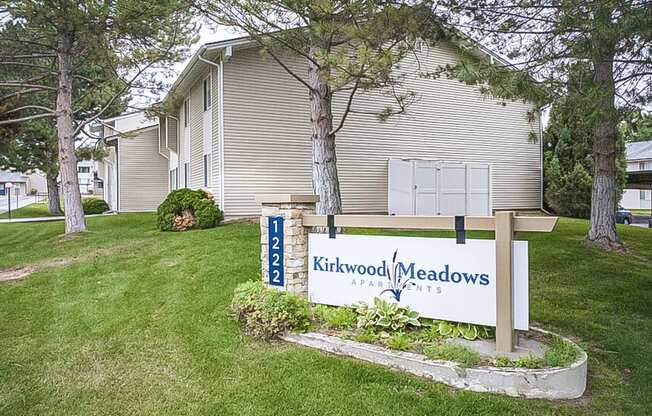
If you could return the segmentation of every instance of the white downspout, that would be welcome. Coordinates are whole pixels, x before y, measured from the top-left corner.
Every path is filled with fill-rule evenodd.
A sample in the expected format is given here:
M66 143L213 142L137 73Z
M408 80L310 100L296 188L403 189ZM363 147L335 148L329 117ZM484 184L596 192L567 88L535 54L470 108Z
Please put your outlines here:
M224 74L223 76L224 61L220 59L218 74L218 92L219 96L218 113L218 135L219 149L220 171L220 209L225 213L225 192L224 185L225 181L224 174L225 169L224 168Z

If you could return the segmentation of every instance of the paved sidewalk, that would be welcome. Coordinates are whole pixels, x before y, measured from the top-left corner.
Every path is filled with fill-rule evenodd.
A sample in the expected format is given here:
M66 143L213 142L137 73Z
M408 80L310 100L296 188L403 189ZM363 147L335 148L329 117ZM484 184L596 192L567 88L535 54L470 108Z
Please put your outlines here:
M10 220L8 219L0 219L0 224L5 223L22 223L39 222L43 222L64 220L65 216L57 216L53 217L46 217L24 218L15 218ZM116 215L118 214L114 212L99 214L85 215L85 218Z

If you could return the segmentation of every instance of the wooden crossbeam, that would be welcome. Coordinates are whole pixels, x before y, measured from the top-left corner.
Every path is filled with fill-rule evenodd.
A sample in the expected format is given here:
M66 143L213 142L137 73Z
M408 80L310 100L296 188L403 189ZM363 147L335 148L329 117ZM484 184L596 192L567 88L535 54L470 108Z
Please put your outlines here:
M362 228L376 228L432 230L455 230L455 216L398 216L376 215L335 215L335 225L339 227ZM514 231L539 232L551 232L554 228L558 219L557 217L531 216L514 216ZM473 230L496 231L496 217L490 216L465 216L465 230ZM303 225L307 227L327 227L327 215L303 215Z

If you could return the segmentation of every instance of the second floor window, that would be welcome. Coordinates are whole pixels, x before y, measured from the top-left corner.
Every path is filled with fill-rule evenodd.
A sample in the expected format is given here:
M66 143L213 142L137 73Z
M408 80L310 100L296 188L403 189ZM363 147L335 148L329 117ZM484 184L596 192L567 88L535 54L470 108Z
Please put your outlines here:
M79 166L78 169L78 173L90 173L90 167L86 166Z
M212 95L211 86L211 77L209 76L208 78L204 79L203 84L203 110L206 111L211 108Z

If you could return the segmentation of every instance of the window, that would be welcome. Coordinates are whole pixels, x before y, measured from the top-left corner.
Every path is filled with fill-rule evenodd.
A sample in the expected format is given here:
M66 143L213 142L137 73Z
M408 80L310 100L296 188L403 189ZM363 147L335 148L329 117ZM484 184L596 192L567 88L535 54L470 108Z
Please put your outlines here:
M189 125L190 120L189 101L190 100L186 99L183 104L184 125L184 127L188 127Z
M187 162L185 163L184 164L184 187L188 188L189 184L189 163Z
M78 169L78 173L90 173L90 167L88 166L79 166Z
M211 86L211 77L209 76L208 78L204 79L203 84L203 110L206 111L211 108L212 95Z
M176 167L175 169L169 171L170 177L170 190L174 190L178 188L178 170Z
M424 43L422 39L418 38L417 38L415 42L415 50L418 52L423 52L423 43Z
M211 182L212 162L211 158L211 154L205 154L204 157L204 187L206 187L210 186Z

